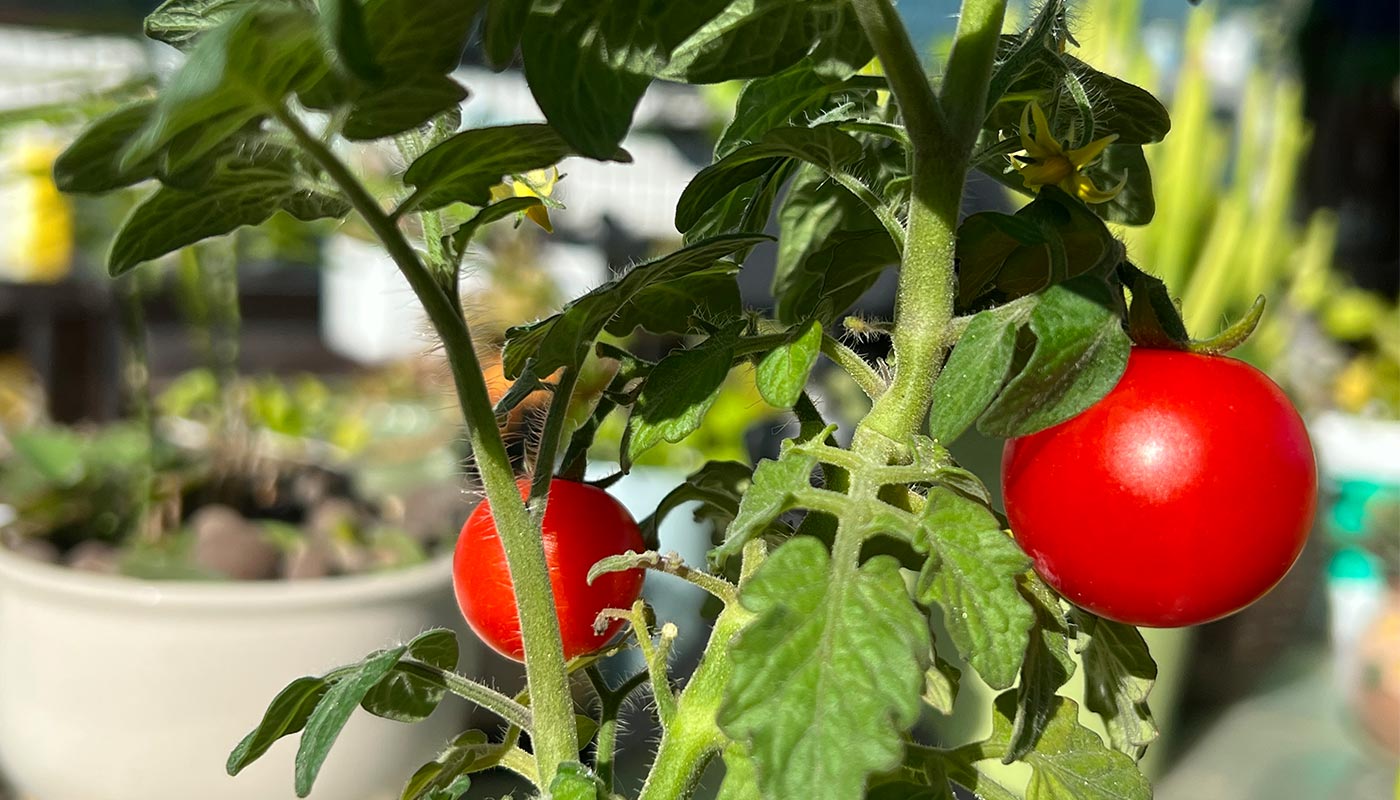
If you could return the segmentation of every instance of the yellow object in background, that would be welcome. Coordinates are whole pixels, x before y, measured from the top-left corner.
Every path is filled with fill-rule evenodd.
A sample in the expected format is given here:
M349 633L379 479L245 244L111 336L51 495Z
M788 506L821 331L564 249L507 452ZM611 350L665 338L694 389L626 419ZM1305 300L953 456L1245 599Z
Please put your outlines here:
M0 157L0 278L18 282L54 282L66 276L70 270L73 252L73 216L69 200L60 193L52 178L52 167L61 147L34 134L20 134L11 140L6 153Z

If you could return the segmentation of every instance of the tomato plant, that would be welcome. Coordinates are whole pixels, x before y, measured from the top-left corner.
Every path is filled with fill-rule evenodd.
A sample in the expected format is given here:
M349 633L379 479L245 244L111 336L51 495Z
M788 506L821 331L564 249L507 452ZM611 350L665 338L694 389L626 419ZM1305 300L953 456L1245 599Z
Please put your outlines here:
M640 568L599 575L590 585L588 578L590 568L605 557L646 550L639 528L625 508L604 490L573 481L557 479L551 485L548 506L542 522L543 542L565 657L569 659L601 648L622 626L622 619L612 620L602 632L595 631L594 622L605 609L628 609L640 594L645 573ZM463 527L454 555L453 583L460 609L474 632L501 655L519 661L524 657L518 610L503 547L488 501L478 505ZM521 496L528 496L529 481L520 481Z
M1094 532L1088 563L1143 565L1121 537L1189 519L1217 535L1200 574L1231 581L1210 587L1178 559L1114 577L1178 599L1182 621L1226 612L1260 593L1296 551L1306 499L1299 434L1261 427L1286 416L1280 397L1228 362L1164 355L1235 376L1217 403L1199 403L1171 381L1140 390L1132 344L1189 353L1221 353L1250 335L1263 306L1212 340L1190 340L1168 287L1131 261L1108 224L1145 225L1156 210L1145 149L1169 134L1169 114L1153 95L1076 58L1065 0L1044 0L1023 29L1004 32L1006 0L963 0L950 53L932 81L891 0L701 0L656 4L611 0L219 0L168 0L147 19L147 34L187 52L160 92L94 122L57 161L55 178L69 191L102 192L144 182L153 187L117 233L108 262L114 276L186 245L285 213L302 220L355 217L377 237L422 304L449 361L491 521L468 523L459 581L479 634L524 660L525 693L514 699L454 671L456 639L440 630L285 689L228 760L235 775L284 736L300 735L294 787L304 796L353 707L407 722L429 714L447 690L471 700L508 723L504 736L468 731L407 780L403 800L457 800L480 769L503 766L550 798L689 798L710 764L724 762L723 799L948 797L954 786L996 800L1018 795L992 778L986 761L1023 762L1028 800L1146 800L1152 791L1136 763L1158 733L1147 702L1157 671L1136 628L1092 612L1143 622L1144 608L1101 605L1057 574L1037 521L1076 508ZM484 224L543 211L528 176L570 157L629 162L625 141L642 95L655 79L694 84L742 81L733 117L675 208L677 249L627 269L545 318L508 329L497 362L511 390L493 397L458 297L462 256ZM607 416L621 412L620 472L650 448L700 431L724 383L737 368L796 423L776 459L706 463L663 499L642 530L693 501L715 533L705 565L652 551L627 554L621 522L594 541L568 534L610 505L576 482ZM1092 409L1123 379L1121 394L1170 404L1186 419L1216 419L1194 489L1157 508L1101 499L1102 469L1066 456L1020 464L1038 431L1059 448L1060 431L1118 424ZM618 610L645 668L612 686L580 651L598 644L577 633L595 609L629 600L605 576L662 570L707 590L721 607L697 666L681 675L667 657L678 628L638 607ZM520 64L543 121L464 128L454 70L470 39L495 68ZM1025 529L1009 536L980 477L957 463L947 446L973 426L986 435L1016 439L1010 500ZM960 679L953 652L997 692L988 737L966 742L922 741L920 718L952 709ZM640 788L613 781L618 710L645 684L661 731ZM807 385L821 359L848 373L871 403L844 446ZM528 488L518 486L497 423L529 397L547 403ZM391 192L377 198L340 153L357 141L397 148L405 165ZM967 175L977 170L1025 197L1017 211L962 214ZM759 248L776 250L771 309L744 308L736 275ZM888 268L899 271L894 319L850 323L845 314ZM1084 444L1102 464L1142 457L1156 431L1149 422ZM1080 724L1077 704L1059 694L1076 668L1070 648L1082 654L1086 709L1105 721L1106 741ZM615 344L639 330L685 342L652 361ZM842 341L842 327L888 338L889 363L872 363ZM589 680L596 735L581 742L572 681ZM1252 435L1279 443L1279 466L1239 454ZM579 372L595 358L616 370L602 390L580 387ZM551 575L550 542L571 547L567 581ZM576 607L577 570L603 581ZM1276 550L1245 552L1265 531L1277 532ZM1056 481L1066 496L1046 510L1039 494ZM477 565L477 536L501 545ZM519 650L504 612L519 609ZM943 620L948 641L933 641L933 619Z
M1003 493L1012 531L1042 577L1069 600L1104 617L1135 625L1174 627L1206 622L1232 613L1255 601L1282 579L1300 553L1312 523L1318 496L1313 452L1302 419L1279 388L1253 366L1226 357L1139 348L1132 351L1125 374L1112 391L1082 414L1051 428L1006 442L1003 466Z

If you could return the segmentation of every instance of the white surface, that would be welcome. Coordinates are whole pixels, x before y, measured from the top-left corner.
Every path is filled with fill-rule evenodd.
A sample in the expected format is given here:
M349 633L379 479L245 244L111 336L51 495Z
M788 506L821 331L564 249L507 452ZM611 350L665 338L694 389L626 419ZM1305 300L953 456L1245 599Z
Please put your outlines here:
M433 627L459 622L450 587L450 557L393 573L302 582L234 583L153 582L89 574L26 560L0 547L0 771L25 800L278 800L291 797L296 738L285 738L235 779L224 774L228 752L258 721L275 693L297 676L320 674ZM466 707L449 698L429 720L409 726L356 712L332 750L311 797L326 800L375 800L395 798L407 777L463 728ZM463 671L473 673L479 657L475 638L461 634Z
M1400 485L1400 422L1389 420L1364 418L1330 411L1315 416L1308 428L1315 447L1323 475L1333 480L1360 479Z
M424 351L427 347L425 315L407 282L381 246L346 235L335 235L326 240L323 256L321 304L321 333L328 347L337 354L363 364L378 364L406 357Z

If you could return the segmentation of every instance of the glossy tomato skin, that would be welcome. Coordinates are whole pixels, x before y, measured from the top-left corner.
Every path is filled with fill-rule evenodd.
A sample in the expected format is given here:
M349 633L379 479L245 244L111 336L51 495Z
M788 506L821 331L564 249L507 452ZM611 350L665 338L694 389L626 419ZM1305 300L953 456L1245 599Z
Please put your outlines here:
M1002 465L1003 495L1013 534L1033 560L1037 572L1070 601L1103 617L1145 627L1177 627L1202 623L1232 614L1261 597L1282 579L1299 555L1312 524L1317 500L1317 476L1313 450L1302 419L1279 387L1255 367L1228 357L1134 348L1120 383L1096 405L1061 425L1006 442Z
M601 636L592 628L599 612L607 608L630 608L641 592L644 574L640 569L601 575L590 587L585 577L597 560L631 550L641 552L646 548L637 525L625 508L605 491L585 484L556 478L551 482L549 500L543 522L543 541L566 659L601 649L623 623L615 620ZM481 502L465 523L454 552L454 588L458 604L468 624L480 639L502 655L520 662L524 656L518 613L504 550L487 502ZM518 482L522 497L528 496L528 480Z

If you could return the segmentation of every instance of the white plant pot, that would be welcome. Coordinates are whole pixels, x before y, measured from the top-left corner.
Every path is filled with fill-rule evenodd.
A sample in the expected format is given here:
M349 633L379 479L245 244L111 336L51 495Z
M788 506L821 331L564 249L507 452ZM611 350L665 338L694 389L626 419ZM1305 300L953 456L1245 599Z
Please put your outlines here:
M390 573L295 582L225 583L157 582L91 574L28 560L0 547L0 772L25 800L269 800L291 797L296 738L281 739L263 758L232 779L224 771L229 750L256 724L276 692L297 676L320 674L433 627L460 624L451 592L451 556ZM465 726L467 707L449 697L430 719L408 726L357 711L335 744L310 796L327 800L375 800L396 798L405 779ZM462 671L474 672L480 652L474 637L462 634Z

